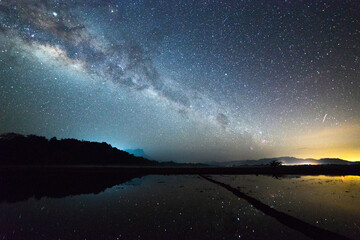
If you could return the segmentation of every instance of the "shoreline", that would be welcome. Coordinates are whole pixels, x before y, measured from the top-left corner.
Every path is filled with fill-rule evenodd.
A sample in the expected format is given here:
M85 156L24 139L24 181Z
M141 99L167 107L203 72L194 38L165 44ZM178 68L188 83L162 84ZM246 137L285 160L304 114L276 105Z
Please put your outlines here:
M27 166L23 165L19 166L0 166L0 173L22 172L43 173L86 173L90 174L94 173L125 174L163 175L192 175L199 174L222 175L360 175L360 165L324 165L310 166L306 165L271 167L267 166L221 167L192 167L160 166L88 166L84 165L80 166L79 165L69 166Z

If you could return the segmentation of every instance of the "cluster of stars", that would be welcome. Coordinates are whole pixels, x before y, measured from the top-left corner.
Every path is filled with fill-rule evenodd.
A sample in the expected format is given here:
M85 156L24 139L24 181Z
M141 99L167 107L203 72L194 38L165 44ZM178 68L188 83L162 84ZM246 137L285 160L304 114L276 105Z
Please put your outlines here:
M36 1L23 1L0 2L0 42L1 82L0 86L2 106L1 132L15 131L53 136L73 137L109 142L118 147L143 147L157 159L185 161L180 157L173 158L177 152L185 152L195 161L207 161L214 157L229 159L250 159L278 155L292 155L297 148L309 148L304 141L297 147L287 145L295 135L315 132L327 128L355 126L360 118L359 107L360 82L358 78L360 69L359 52L360 27L357 15L358 5L350 1L333 2L325 1L183 1L150 2L140 1L111 1L107 4L94 1L50 1L46 4ZM56 120L60 115L69 117L60 124ZM29 91L36 95L36 100L29 101ZM223 149L220 155L212 154L215 148ZM33 119L28 124L20 120L26 118ZM335 157L347 157L349 153Z

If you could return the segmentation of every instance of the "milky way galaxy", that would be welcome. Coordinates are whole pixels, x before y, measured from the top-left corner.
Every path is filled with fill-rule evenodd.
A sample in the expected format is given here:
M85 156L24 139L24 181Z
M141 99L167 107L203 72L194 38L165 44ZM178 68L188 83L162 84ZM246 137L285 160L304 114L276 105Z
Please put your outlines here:
M289 155L297 157L335 157L360 161L360 4L356 1L274 1L209 1L201 0L167 1L135 0L131 1L59 0L0 0L0 133L11 132L106 142L121 149L141 148L154 159L196 162L253 159Z

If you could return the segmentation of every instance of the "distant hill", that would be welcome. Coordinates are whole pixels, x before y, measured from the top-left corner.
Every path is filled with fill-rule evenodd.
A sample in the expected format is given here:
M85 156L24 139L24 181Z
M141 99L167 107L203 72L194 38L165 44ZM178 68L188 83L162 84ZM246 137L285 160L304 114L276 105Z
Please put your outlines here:
M349 161L336 158L328 158L318 159L320 160L310 158L306 159L297 158L293 157L280 157L278 158L267 158L256 160L241 160L237 161L221 162L211 162L210 165L226 167L239 166L249 166L268 165L273 161L277 161L281 162L285 165L325 165L329 164L344 165L356 164L359 162L351 162Z
M150 159L144 151L143 149L123 149L123 151L128 152L128 153L138 157L142 157L148 159Z
M158 162L149 160L142 157L137 157L126 152L113 147L105 142L101 143L85 141L81 141L74 139L65 139L57 140L56 138L46 139L45 137L33 135L24 136L16 133L8 133L0 135L0 165L147 165L158 165Z

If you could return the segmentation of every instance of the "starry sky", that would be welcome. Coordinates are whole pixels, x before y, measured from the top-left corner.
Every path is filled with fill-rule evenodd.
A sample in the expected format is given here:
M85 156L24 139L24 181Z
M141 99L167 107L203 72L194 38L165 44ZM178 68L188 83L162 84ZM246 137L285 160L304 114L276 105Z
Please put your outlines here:
M0 133L13 132L63 138L74 138L92 141L107 142L120 149L141 148L154 159L163 161L196 162L256 159L264 157L292 156L307 158L337 157L354 161L360 159L360 3L355 0L320 1L314 0L245 0L241 1L181 0L117 0L98 1L92 0L0 0Z

